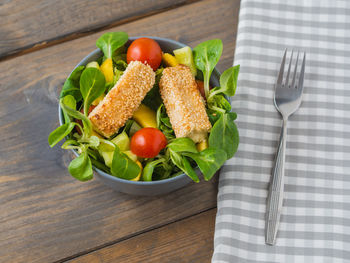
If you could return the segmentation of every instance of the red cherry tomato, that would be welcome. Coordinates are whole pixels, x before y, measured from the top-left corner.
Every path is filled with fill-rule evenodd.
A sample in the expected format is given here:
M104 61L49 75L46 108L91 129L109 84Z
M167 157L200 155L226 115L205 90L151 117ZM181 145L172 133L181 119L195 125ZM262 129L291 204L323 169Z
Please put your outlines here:
M147 38L139 38L132 42L127 51L127 63L130 63L132 61L140 61L144 63L146 63L150 65L154 71L158 68L161 62L162 58L162 53L161 49L159 45L155 40Z
M160 151L161 150L166 147L167 141L165 136L159 129L147 127L149 128L143 128L136 132L131 139L130 147L132 152L138 156L140 157L147 158L152 158L158 155Z

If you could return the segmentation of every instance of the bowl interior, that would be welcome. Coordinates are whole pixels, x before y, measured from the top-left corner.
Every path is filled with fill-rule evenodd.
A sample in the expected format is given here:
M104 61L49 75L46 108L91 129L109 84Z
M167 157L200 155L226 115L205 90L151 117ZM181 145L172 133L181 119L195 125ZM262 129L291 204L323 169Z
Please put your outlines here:
M166 184L177 181L181 181L189 179L185 173L181 174L175 177L157 181L146 182L142 181L131 181L115 177L95 167L92 168L96 171L102 176L106 179L126 184L135 185L159 185ZM132 41L138 38L143 37L151 38L157 41L161 48L163 52L172 53L173 50L187 46L185 44L169 39L157 37L143 36L137 37L130 37L127 43L128 47ZM90 62L95 61L103 55L99 49L96 49L79 62L74 69L79 66L84 65L84 66ZM215 68L211 76L210 83L212 87L219 86L219 81L220 75L219 71ZM59 105L59 119L60 125L64 124L64 120L62 111ZM72 150L76 156L80 156L76 151ZM196 172L199 173L199 169L197 167Z

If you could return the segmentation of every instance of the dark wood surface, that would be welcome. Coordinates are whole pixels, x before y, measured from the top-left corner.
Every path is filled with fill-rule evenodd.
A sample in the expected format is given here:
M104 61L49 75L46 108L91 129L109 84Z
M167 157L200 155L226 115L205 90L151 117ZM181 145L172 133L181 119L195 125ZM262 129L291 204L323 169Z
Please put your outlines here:
M111 27L170 9L194 1L184 0L163 0L159 1L153 0L120 0L116 1L110 0L91 1L79 0L18 0L14 1L0 1L0 15L1 19L0 32L0 58L5 57L11 54L25 50L34 50L40 47L85 35L103 28Z
M213 239L216 209L211 210L159 228L107 247L93 252L69 261L71 263L99 262L103 263L126 262L130 263L147 262L151 263L156 262L166 263L185 262L194 262L205 263L210 262L213 250Z
M210 246L213 236L213 220L216 204L217 180L190 185L173 193L158 197L136 197L114 192L96 180L85 183L78 182L68 175L67 166L72 157L70 153L59 148L49 149L46 136L58 125L57 108L57 100L60 89L67 75L81 59L95 48L95 41L104 32L122 30L128 32L130 36L149 35L172 38L193 46L205 40L213 38L222 38L224 45L223 55L218 66L219 70L231 66L233 58L239 6L239 0L203 0L186 4L166 11L122 23L108 29L54 45L48 43L37 50L26 54L20 54L0 62L0 161L0 262L62 262L70 259L83 260L86 254L88 262L99 262L97 257L110 257L118 259L114 262L209 262L211 254ZM198 242L193 242L192 249L186 248L186 257L176 259L176 254L181 254L184 248L180 246L179 235L184 239L197 233L194 237ZM136 250L144 260L138 261L133 252L133 245L141 241L145 243ZM64 32L56 32L55 39L65 38ZM158 251L163 241L170 245ZM209 240L206 244L199 242L202 236ZM195 226L192 224L197 220L204 222ZM35 15L29 21L37 23ZM84 29L74 29L77 35ZM18 23L12 23L15 30ZM18 7L18 12L26 13ZM27 5L22 3L23 10ZM0 5L1 13L4 4ZM152 243L156 237L158 242Z

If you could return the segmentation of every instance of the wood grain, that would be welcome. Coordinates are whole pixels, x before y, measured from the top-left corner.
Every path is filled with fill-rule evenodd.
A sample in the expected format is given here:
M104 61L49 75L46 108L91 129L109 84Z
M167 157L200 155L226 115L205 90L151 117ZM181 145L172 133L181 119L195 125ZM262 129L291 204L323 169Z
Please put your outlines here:
M0 15L1 19L0 34L0 58L4 57L22 50L31 50L67 39L71 39L101 28L114 26L120 24L175 7L192 1L182 0L145 0L141 1L133 0L119 0L115 1L111 0L92 1L78 0L18 0L14 1L3 1L0 4Z
M117 262L121 263L125 262L132 263L151 263L155 262L170 263L189 263L198 262L203 263L210 262L213 250L213 238L215 221L216 209L212 209L191 217L162 227L137 236L72 260L68 263L112 263Z
M47 143L47 136L58 125L57 102L59 91L66 77L76 64L87 54L95 49L95 41L103 32L94 34L11 59L0 63L0 131L2 135L0 141L0 262L45 262L60 261L86 253L160 226L173 222L216 206L216 181L193 184L169 195L158 197L135 197L114 192L95 180L85 183L78 182L68 175L67 166L72 157L70 153L59 148L50 149ZM116 27L107 31L125 30L132 36L144 34L172 38L193 46L209 38L222 38L224 45L223 55L218 68L222 70L232 64L239 1L213 0L206 0L181 7Z

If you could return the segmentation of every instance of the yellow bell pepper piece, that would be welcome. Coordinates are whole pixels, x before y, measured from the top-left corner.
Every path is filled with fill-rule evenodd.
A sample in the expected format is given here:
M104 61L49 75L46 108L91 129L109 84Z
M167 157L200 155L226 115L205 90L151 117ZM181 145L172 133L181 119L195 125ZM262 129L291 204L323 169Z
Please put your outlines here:
M153 110L146 106L142 104L141 104L138 109L134 112L133 117L134 120L144 128L144 127L148 127L157 128L157 125L156 114Z
M137 177L136 176L133 180L132 178L131 181L139 181L140 180L143 168L141 163L138 161L135 162L139 165L140 169L140 172Z
M208 142L208 140L206 139L202 141L201 142L196 144L196 147L199 152L200 152L208 148L209 147Z
M107 58L102 64L100 67L101 72L104 74L106 82L112 82L114 77L113 67L113 63L111 58Z
M173 67L178 65L179 64L176 58L170 54L168 53L164 53L162 54L162 58L163 62L167 65L165 66Z
M97 106L104 98L105 94L102 94L102 95L95 99L92 103L92 105Z

